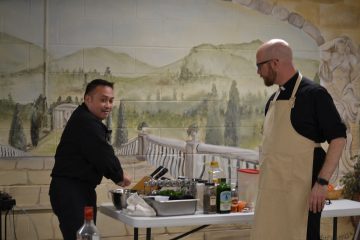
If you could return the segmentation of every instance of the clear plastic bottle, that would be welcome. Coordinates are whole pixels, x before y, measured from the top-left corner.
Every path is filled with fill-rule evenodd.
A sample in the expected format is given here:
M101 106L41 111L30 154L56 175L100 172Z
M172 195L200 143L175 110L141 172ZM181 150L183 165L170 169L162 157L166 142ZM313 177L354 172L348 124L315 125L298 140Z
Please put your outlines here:
M85 206L84 211L84 223L82 227L78 230L77 235L77 240L100 240L100 234L97 228L94 223L93 218L94 213L93 212L93 207L91 206Z
M209 174L209 178L208 182L213 183L214 183L216 187L219 184L220 180L220 179L225 177L224 174L223 170L219 167L219 163L214 159L212 159L212 161L210 163L210 168L208 174Z

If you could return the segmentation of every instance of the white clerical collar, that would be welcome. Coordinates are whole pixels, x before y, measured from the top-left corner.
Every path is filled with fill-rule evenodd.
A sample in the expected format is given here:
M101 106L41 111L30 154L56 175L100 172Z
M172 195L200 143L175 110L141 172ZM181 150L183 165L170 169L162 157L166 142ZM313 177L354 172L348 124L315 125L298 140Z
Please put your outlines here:
M282 92L283 91L287 89L283 86L279 86L279 88Z

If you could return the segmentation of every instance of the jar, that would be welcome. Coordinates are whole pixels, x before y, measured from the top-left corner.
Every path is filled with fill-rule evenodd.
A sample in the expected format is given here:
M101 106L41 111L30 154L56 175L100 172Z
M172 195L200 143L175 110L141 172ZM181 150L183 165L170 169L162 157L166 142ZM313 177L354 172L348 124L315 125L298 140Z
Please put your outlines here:
M206 182L205 185L203 201L203 213L206 214L215 214L216 212L216 191L215 184L213 183Z

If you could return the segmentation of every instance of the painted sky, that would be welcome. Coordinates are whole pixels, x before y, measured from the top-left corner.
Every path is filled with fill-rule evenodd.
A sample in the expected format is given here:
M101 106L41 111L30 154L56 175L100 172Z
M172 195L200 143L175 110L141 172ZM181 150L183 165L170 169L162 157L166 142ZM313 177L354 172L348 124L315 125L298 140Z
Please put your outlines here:
M84 47L91 47L102 46L118 52L126 52L140 60L156 66L161 66L175 61L185 56L191 47L204 43L218 44L247 42L257 39L264 41L273 38L282 38L288 41L293 47L296 56L318 59L318 48L313 40L300 30L285 22L280 21L271 16L261 14L235 3L218 0L64 0L55 0L47 1L46 11L43 0L14 0L12 1L0 1L1 31L8 33L41 46L47 45L51 53L56 57L64 56ZM45 12L48 25L44 27L43 23ZM44 39L44 29L48 30ZM289 31L284 32L284 26Z

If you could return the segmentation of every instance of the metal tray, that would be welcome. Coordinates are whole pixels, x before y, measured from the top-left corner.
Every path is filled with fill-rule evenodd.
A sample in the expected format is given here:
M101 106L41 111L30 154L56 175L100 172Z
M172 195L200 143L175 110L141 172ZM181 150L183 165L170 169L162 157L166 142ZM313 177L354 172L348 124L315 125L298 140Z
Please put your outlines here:
M187 215L195 214L197 202L198 199L191 199L177 200L159 201L155 201L155 199L150 197L146 198L143 199L156 211L157 216L168 216Z

